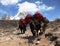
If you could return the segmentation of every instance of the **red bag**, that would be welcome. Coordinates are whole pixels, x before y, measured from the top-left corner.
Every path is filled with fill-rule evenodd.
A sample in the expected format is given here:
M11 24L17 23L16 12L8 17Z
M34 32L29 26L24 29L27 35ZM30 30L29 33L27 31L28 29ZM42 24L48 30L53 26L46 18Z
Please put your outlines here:
M20 19L19 22L22 23L26 23L25 19Z
M37 11L34 15L34 18L39 19L43 22L44 22L44 18L43 15L38 12Z
M30 13L29 15L28 13L26 16L26 19L30 19L31 17Z
M25 19L26 23L29 23L31 18L31 15L29 14L27 14Z

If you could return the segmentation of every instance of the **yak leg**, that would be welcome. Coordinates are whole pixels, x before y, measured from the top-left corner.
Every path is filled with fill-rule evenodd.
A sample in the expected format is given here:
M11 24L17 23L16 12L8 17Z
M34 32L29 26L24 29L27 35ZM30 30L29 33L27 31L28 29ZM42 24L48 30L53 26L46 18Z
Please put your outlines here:
M36 32L33 30L35 29L30 27L31 31L34 37L35 35Z
M34 36L35 36L35 32L34 29L31 29L31 31L33 35Z
M25 27L23 30L23 35L25 33L26 29Z
M25 33L26 29L26 25L24 23L23 28L23 35Z
M22 27L23 26L19 25L19 28L22 34Z

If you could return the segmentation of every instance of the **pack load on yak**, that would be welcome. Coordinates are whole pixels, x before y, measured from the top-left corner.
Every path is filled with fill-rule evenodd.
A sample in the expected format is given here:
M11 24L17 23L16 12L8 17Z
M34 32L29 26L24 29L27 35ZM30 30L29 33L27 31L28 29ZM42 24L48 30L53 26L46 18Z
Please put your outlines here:
M25 19L20 19L19 22L22 23L26 23Z
M44 22L44 18L43 15L38 12L37 11L34 15L34 18L38 19L43 22Z
M19 22L21 23L25 23L25 24L29 23L32 16L29 14L27 14L25 18L26 19L20 19Z
M27 14L25 18L26 23L29 23L31 19L32 16L29 14Z

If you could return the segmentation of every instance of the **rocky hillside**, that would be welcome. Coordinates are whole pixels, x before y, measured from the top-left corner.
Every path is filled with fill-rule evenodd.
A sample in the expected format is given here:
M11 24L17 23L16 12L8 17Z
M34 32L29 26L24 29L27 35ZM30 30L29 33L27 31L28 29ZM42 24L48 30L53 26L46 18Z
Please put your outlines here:
M0 28L8 28L9 26L9 28L13 27L17 27L18 21L19 20L0 20Z
M55 21L51 21L48 25L48 27L55 27L60 26L60 19L56 19Z

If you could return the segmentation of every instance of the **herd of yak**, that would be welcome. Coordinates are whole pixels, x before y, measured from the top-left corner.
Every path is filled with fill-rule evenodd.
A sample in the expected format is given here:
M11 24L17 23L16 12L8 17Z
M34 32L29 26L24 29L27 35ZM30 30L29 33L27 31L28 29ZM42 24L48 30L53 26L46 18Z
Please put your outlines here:
M25 18L26 19L21 19L19 20L19 24L18 29L20 29L22 34L24 34L26 30L27 25L31 26L30 27L30 31L31 30L33 36L39 36L45 33L45 30L48 25L46 25L50 22L49 21L46 17L44 17L38 12L37 12L33 15L27 14ZM55 46L60 46L60 42L56 41L58 37L53 35L52 33L47 33L49 34L45 34L45 37L50 40L50 41L55 42ZM29 29L28 28L28 30L29 30ZM28 31L28 33L29 33L29 32Z
M22 19L22 17L19 21L19 25L18 29L20 29L22 31L20 32L24 34L26 30L27 25L29 25L33 36L37 36L43 34L45 32L45 28L46 28L48 21L49 23L48 19L45 18L47 17L43 17L39 12L37 12L33 15L27 14L25 18L26 19ZM28 33L29 33L29 32L28 31ZM39 34L39 32L40 32L40 33Z

